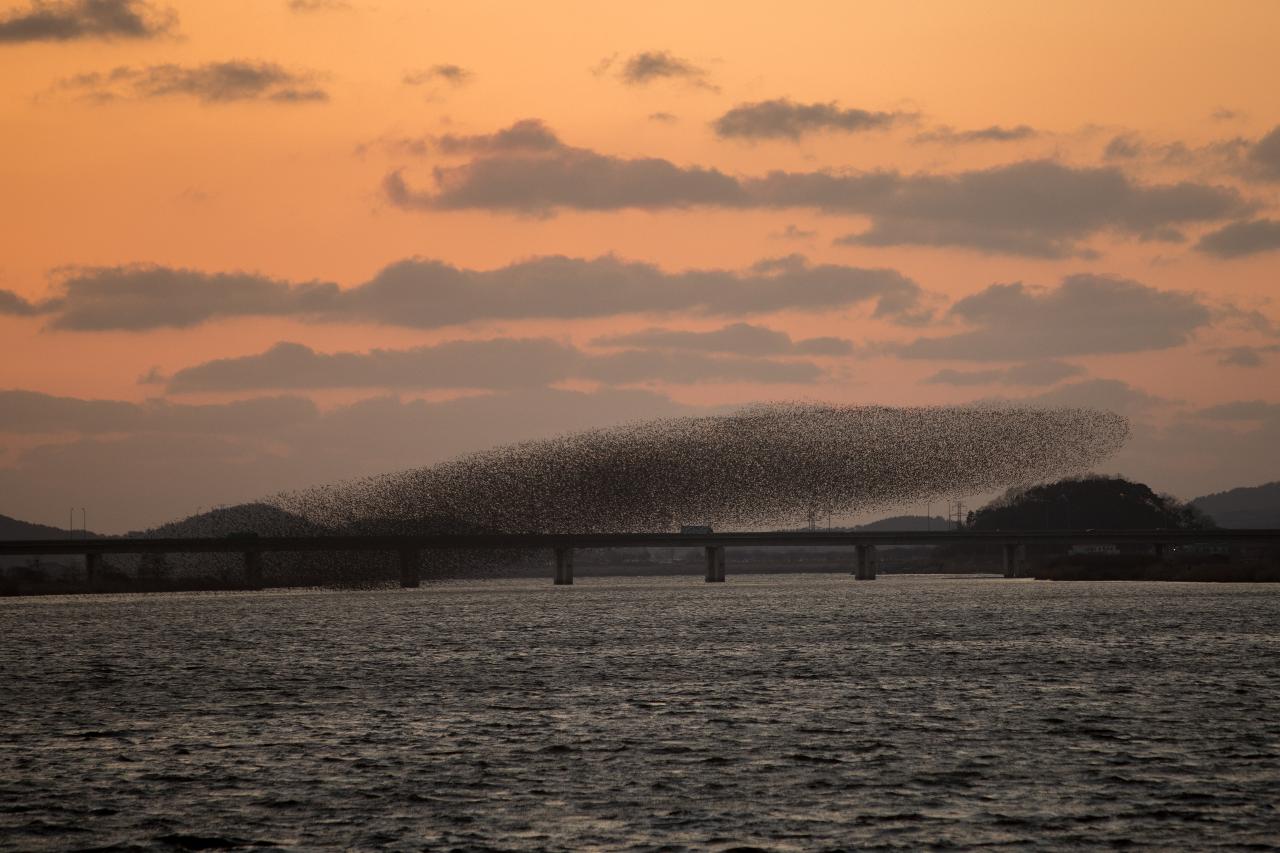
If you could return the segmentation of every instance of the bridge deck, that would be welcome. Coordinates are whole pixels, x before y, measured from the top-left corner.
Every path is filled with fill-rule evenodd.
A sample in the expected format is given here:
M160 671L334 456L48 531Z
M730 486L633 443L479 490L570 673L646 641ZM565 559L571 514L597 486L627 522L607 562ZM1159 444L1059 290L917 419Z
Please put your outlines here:
M1173 545L1197 543L1240 544L1280 544L1280 529L1223 529L1195 531L1154 529L1147 530L945 531L852 531L730 532L702 534L658 533L538 533L482 534L192 537L186 538L137 538L109 537L80 539L0 540L0 555L188 553L439 550L517 550L637 547L741 547L976 544L1004 545L1145 544Z

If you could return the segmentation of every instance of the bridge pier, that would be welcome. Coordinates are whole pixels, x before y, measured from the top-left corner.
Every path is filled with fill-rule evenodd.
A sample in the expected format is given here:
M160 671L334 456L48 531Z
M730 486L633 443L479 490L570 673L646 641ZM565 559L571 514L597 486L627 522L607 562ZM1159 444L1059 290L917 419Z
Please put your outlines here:
M555 570L554 585L572 585L574 581L573 572L573 548L568 548L554 548L555 558Z
M706 571L705 578L706 582L725 582L725 551L724 546L705 546L705 553Z
M1026 576L1026 557L1025 546L1018 544L1004 544L1002 548L1003 554L1003 575L1007 578L1017 578Z
M856 552L856 561L855 580L876 580L876 546L867 544L859 544L855 546Z
M1153 554L1157 563L1163 563L1167 561L1168 557L1168 550L1165 543L1158 542L1153 544Z
M420 584L420 554L417 549L407 548L399 551L400 578L400 587L405 588L418 588Z
M86 580L87 584L91 589L96 588L101 570L102 555L98 552L85 553L85 560Z
M262 564L262 554L258 551L245 551L243 555L245 584L248 589L259 590L263 589Z

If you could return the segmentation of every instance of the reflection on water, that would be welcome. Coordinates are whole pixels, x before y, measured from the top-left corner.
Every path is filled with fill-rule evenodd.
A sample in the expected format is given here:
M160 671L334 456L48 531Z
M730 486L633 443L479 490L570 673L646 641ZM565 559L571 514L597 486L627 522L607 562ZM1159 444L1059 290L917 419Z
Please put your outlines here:
M1280 836L1280 587L1251 585L1085 584L909 577L858 583L843 575L739 577L711 586L697 578L581 579L574 588L510 579L371 593L197 594L0 601L0 846L25 849L125 846L196 848L265 845L292 847L692 848L1039 844L1049 847L1137 844L1182 848L1274 843Z

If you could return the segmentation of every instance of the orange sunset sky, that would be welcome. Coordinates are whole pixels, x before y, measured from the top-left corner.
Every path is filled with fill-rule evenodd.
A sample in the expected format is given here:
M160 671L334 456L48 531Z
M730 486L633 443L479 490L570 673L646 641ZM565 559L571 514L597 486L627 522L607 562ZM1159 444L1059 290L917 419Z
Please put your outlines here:
M1276 95L1280 5L1269 2L543 2L537 3L299 0L0 0L0 514L57 525L85 506L89 528L117 533L290 488L420 465L501 443L642 417L700 413L768 399L913 406L997 400L1110 408L1131 418L1131 442L1107 467L1184 498L1280 478L1280 103Z

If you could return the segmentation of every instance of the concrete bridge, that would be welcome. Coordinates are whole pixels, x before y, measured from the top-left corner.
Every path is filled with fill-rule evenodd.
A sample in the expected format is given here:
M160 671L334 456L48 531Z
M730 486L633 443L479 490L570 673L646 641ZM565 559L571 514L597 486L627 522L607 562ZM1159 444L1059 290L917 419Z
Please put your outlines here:
M850 548L855 577L860 580L876 579L876 550L878 546L978 544L1001 548L1005 577L1023 576L1027 545L1134 545L1152 548L1159 559L1172 547L1191 544L1280 545L1280 529L1225 529L1196 531L1156 529L1152 530L940 531L820 531L684 533L559 533L289 536L283 537L236 535L218 538L109 538L0 541L0 556L84 555L89 584L99 575L103 554L242 553L247 587L262 588L262 553L273 552L384 551L399 554L401 587L418 587L423 553L444 550L548 550L554 553L554 584L573 584L574 550L625 547L704 548L706 582L724 582L726 575L726 549L736 547L818 546Z

